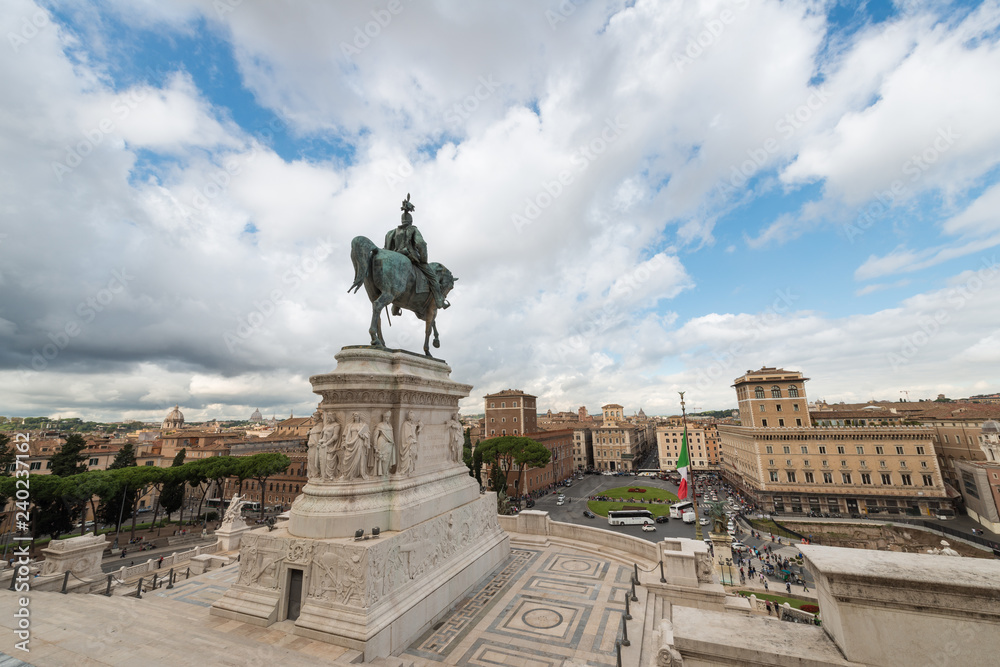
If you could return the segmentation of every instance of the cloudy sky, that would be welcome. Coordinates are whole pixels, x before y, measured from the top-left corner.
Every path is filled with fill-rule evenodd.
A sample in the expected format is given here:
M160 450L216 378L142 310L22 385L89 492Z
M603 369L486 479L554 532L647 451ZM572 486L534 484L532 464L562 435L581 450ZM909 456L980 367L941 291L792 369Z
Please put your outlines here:
M441 350L457 379L475 386L463 410L481 412L483 394L514 386L538 395L540 409L563 410L614 402L655 415L678 412L677 390L687 390L690 408L734 407L733 378L764 365L800 370L810 377L809 398L827 401L962 396L1000 389L1000 6L997 2L669 1L503 1L253 2L206 0L37 3L7 0L0 5L0 344L0 415L159 419L177 402L190 420L311 412L316 402L307 377L332 370L341 346L368 343L369 303L351 294L350 239L359 234L379 241L398 222L400 201L409 191L431 256L460 278L439 321ZM388 346L420 350L423 325L408 313L385 330Z

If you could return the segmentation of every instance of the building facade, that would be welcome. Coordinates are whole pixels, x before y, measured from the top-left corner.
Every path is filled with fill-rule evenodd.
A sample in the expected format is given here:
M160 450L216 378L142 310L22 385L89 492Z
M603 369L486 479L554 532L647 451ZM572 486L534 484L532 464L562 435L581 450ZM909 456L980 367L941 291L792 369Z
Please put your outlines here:
M954 497L947 492L934 447L934 429L922 425L884 426L812 426L808 414L804 378L801 373L766 367L737 378L734 383L739 403L741 426L719 425L724 477L764 511L781 513L932 514L941 507L951 507Z
M535 433L538 429L536 407L537 397L516 389L508 389L484 397L485 403L485 438L491 438L506 435L523 435L527 433Z
M689 462L695 470L717 470L720 463L720 448L717 429L713 426L694 424L688 424ZM656 427L656 443L660 470L676 470L684 430L682 426L673 426L665 425Z

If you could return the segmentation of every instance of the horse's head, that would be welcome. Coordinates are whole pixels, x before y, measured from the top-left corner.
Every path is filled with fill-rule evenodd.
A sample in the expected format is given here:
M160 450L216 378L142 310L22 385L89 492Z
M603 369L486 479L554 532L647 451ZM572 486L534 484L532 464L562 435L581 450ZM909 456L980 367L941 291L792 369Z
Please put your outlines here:
M438 272L438 278L442 296L447 295L453 287L458 278L453 276L453 274L447 268L442 265L439 265Z

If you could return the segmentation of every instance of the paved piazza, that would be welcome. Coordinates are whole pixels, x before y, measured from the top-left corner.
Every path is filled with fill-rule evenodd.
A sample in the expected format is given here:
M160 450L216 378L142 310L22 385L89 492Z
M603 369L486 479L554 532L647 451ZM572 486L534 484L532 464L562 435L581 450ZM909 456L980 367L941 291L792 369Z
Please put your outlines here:
M403 664L552 667L570 664L613 667L625 595L629 591L631 570L626 557L619 561L560 545L534 545L512 540L512 556L482 581L437 624L415 640L405 652ZM322 663L348 664L358 653L293 634L290 621L262 628L209 615L209 607L236 580L237 564L183 581L172 589L146 593L142 599L49 593L32 593L33 635L31 655L23 656L11 646L9 631L3 632L0 651L37 666L142 664L146 666L189 664L195 649L202 664L267 664L302 665ZM628 628L638 636L642 633L645 591L641 589L631 611L637 618ZM5 662L0 653L0 666L19 662ZM0 622L9 627L9 618Z

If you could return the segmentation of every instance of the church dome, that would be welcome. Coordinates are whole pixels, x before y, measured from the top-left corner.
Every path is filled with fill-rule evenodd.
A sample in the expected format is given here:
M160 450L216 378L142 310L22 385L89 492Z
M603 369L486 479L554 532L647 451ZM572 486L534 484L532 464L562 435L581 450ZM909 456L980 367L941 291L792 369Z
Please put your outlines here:
M250 421L257 422L263 421L263 419L259 409L255 409L255 410L250 417Z
M179 405L175 405L174 409L169 412L163 421L162 428L167 429L178 429L183 427L184 421L184 417L179 409Z
M1000 433L1000 423L994 420L990 420L983 423L982 428L982 433Z

